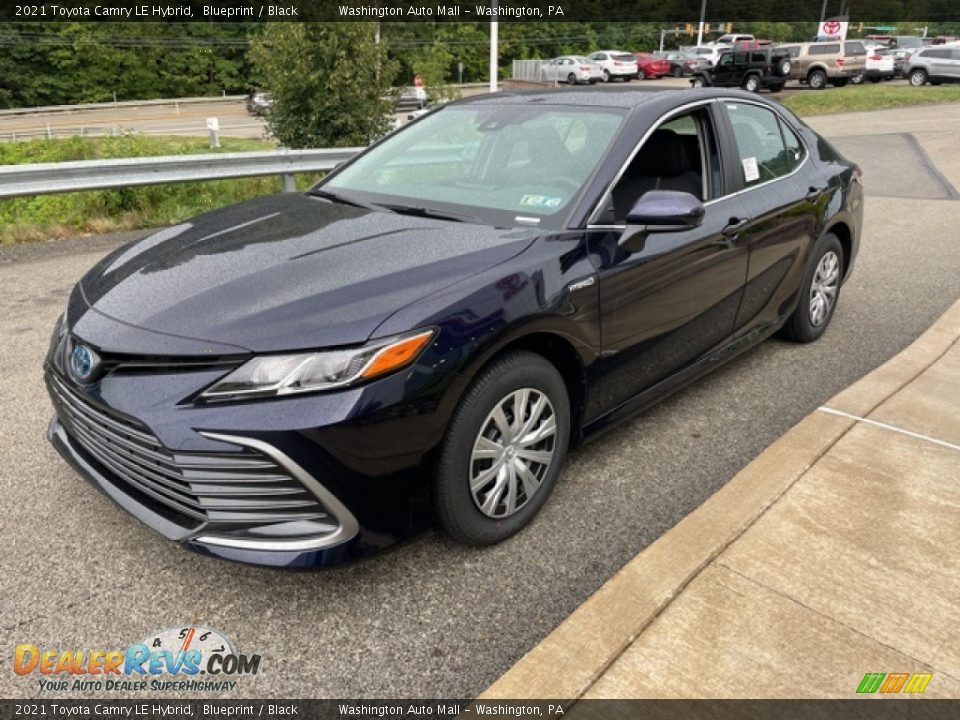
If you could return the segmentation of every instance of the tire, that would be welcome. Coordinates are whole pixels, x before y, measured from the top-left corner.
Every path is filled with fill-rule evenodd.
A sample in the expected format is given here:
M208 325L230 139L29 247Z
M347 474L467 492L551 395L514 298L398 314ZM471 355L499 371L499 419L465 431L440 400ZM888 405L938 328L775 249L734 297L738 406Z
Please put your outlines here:
M821 90L825 88L827 84L827 76L825 72L816 68L808 74L807 81L811 88L817 90Z
M610 82L611 78L610 74L608 70L604 69L602 73L602 81L606 83Z
M691 87L696 88L700 88L705 87L705 83L702 77L695 76L691 80Z
M787 58L783 58L775 63L773 68L774 74L783 77L789 76L792 66L791 61Z
M785 83L776 83L768 86L771 93L779 93L784 89Z
M863 73L858 73L850 78L850 82L854 85L859 85L863 83L865 79Z
M911 70L909 77L909 85L916 87L920 87L926 84L928 77L926 71L921 69Z
M639 69L636 76L638 80L642 80L646 79L646 76L644 71Z
M782 333L786 338L796 342L805 343L813 342L824 333L832 318L839 300L841 279L845 261L840 241L833 233L827 233L814 244L802 283L798 305L783 327ZM814 279L822 272L824 264L831 265L827 257L832 254L836 262L833 296L828 307L819 319L814 310ZM830 284L825 282L821 286ZM820 295L826 297L825 292Z
M439 525L455 541L469 545L488 545L503 541L527 525L543 506L555 485L567 452L570 428L570 406L565 384L557 369L542 356L526 351L515 351L502 356L478 374L455 410L441 447L433 489L434 509ZM520 457L525 447L515 439L512 444L499 442L505 436L497 429L502 426L513 430L514 407L524 389L529 392L524 419L530 422L537 407L542 407L541 421L527 432L532 435L538 427L549 430L549 419L553 418L553 433L526 448L526 452L550 453L549 463L543 464ZM539 478L539 484L531 491L532 483L525 482L522 474L494 469L518 467L517 463L526 465L528 474ZM504 448L498 459L474 456L474 452L497 452L497 447ZM471 481L485 476L490 475L486 482L471 490ZM499 406L503 413L500 424L492 415ZM515 509L510 513L509 498L513 489ZM482 437L486 447L478 450ZM537 405L545 397L548 405Z
M754 93L759 92L761 84L759 78L755 75L748 75L744 80L741 88L747 92Z
M567 81L569 85L576 85L578 81L576 76L574 73L570 73L567 78Z
M671 73L674 78L680 78L683 76L683 72L682 68L678 67L674 68Z

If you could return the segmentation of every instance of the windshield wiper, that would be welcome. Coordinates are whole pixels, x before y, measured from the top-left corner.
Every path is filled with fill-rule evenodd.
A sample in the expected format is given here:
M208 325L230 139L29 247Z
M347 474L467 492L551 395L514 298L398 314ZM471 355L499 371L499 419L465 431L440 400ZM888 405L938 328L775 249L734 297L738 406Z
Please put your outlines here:
M377 210L377 207L372 204L368 203L327 190L320 188L316 188L311 190L307 191L308 195L329 200L336 203L343 204L370 210Z
M411 206L395 204L377 203L378 206L389 210L397 214L453 221L456 222L472 222L482 224L485 222L476 216L466 214L436 210L420 206Z

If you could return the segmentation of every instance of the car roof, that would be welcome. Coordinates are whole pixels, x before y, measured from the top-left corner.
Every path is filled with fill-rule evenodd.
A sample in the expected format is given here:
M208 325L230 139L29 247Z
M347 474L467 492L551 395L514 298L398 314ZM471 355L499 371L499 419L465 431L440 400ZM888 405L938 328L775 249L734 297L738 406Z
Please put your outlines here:
M664 110L693 101L713 97L741 97L773 105L756 94L729 88L655 88L645 89L633 88L621 90L583 90L560 88L558 89L504 91L473 96L452 102L447 105L535 105L624 108L655 107L659 110Z

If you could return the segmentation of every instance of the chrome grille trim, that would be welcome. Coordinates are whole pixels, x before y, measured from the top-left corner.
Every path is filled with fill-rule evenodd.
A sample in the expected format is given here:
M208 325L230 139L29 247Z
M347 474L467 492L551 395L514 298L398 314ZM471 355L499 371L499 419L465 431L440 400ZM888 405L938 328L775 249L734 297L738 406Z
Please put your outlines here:
M75 444L110 473L114 482L140 493L180 517L180 524L204 525L212 529L221 524L232 533L243 532L243 528L275 523L299 521L332 521L331 514L300 479L268 455L251 446L240 445L245 449L238 452L208 453L172 453L142 424L100 407L82 397L54 372L47 373L49 390L64 428Z

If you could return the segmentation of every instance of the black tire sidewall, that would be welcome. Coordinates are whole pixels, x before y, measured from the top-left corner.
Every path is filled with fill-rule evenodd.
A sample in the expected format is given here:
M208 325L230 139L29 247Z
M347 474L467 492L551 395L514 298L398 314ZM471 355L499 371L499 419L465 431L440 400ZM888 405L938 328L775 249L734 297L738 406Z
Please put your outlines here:
M532 520L548 499L561 471L568 447L570 428L570 405L564 381L553 365L540 355L525 351L514 351L496 360L480 372L462 398L450 422L441 447L434 484L434 507L438 522L445 532L456 541L470 545L487 545L499 542L518 532ZM489 518L481 513L474 502L469 489L469 467L473 445L484 421L496 403L514 391L524 387L530 387L546 394L553 406L557 425L554 457L538 491L515 515L500 519Z
M817 326L813 325L810 319L810 289L816 269L824 255L830 251L835 252L840 260L841 282L843 270L847 261L844 255L842 246L838 238L833 233L827 233L816 242L810 254L800 291L800 295L796 309L785 327L786 334L792 339L799 342L811 342L819 338L826 330L830 324L834 313L840 301L840 282L838 282L837 293L826 317L822 323Z

